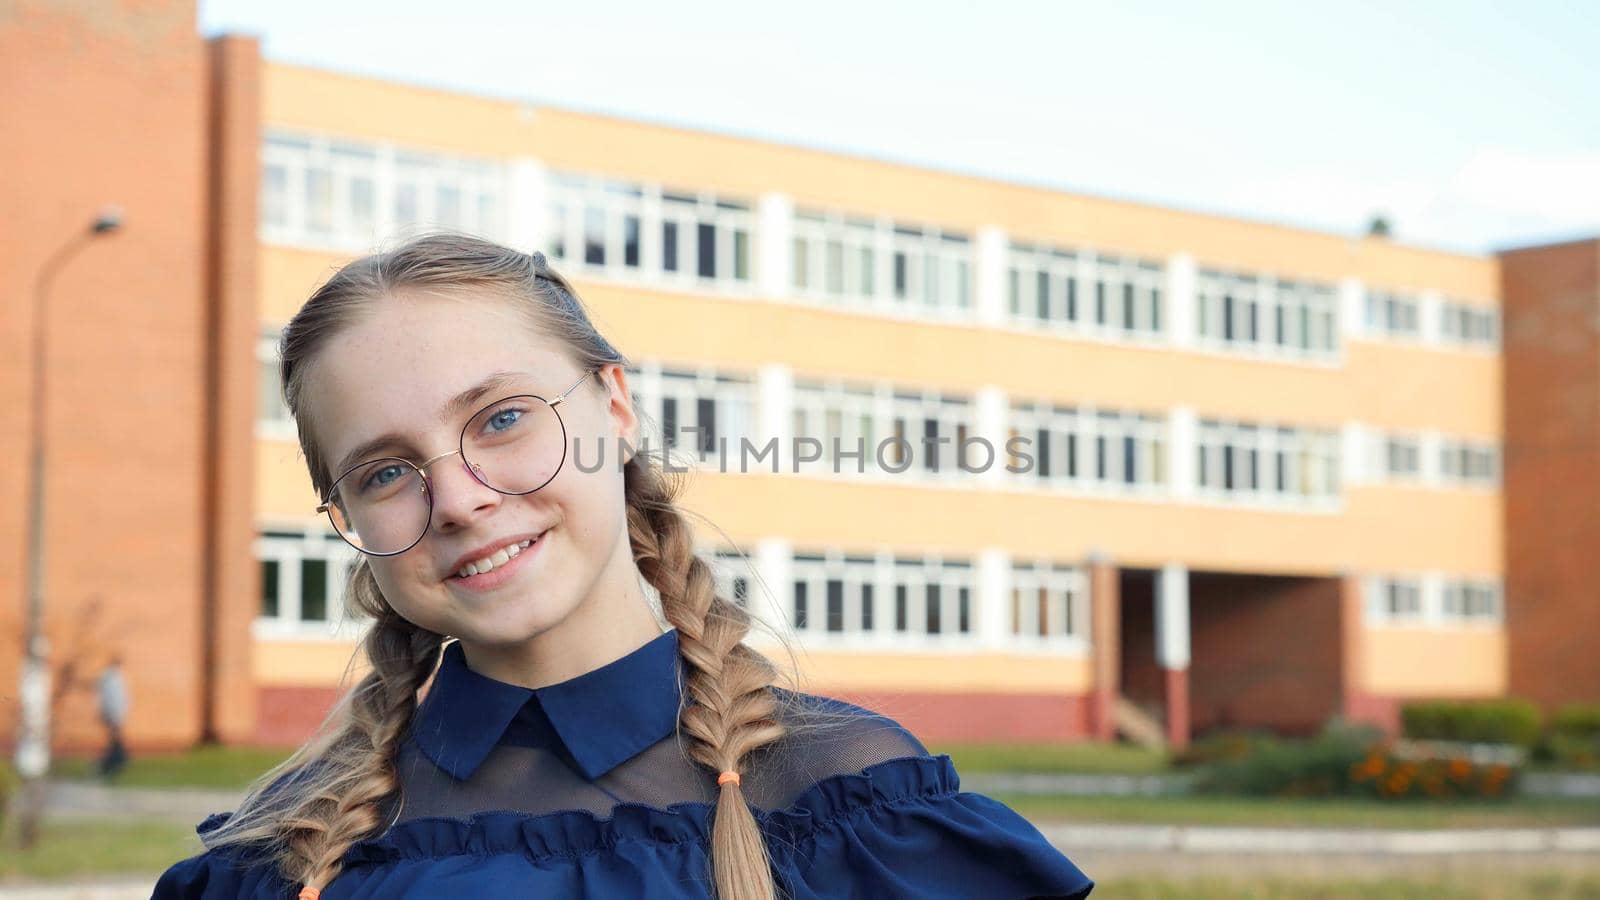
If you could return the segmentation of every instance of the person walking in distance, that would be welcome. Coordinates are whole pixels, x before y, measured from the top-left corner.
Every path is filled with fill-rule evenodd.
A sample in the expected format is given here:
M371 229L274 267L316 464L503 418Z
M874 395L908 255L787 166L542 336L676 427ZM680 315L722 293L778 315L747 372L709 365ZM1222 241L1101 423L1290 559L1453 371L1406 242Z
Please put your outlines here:
M100 717L107 728L109 737L107 749L100 761L99 768L100 774L107 779L114 779L126 765L128 756L123 739L123 731L130 705L125 677L123 673L120 655L113 655L98 679L97 690Z

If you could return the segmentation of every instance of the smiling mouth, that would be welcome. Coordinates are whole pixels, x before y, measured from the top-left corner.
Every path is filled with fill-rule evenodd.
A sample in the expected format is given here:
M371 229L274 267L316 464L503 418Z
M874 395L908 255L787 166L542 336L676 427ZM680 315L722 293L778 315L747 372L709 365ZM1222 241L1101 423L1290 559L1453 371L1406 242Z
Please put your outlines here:
M456 580L462 580L494 571L508 564L544 537L549 531L542 533L534 539L510 545L484 558L467 563L450 577Z

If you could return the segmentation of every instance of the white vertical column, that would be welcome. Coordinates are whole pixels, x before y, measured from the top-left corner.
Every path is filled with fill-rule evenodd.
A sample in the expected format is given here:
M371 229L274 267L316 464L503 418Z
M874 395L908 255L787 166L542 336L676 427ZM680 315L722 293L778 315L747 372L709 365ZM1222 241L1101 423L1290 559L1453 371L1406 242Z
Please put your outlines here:
M993 326L1003 324L1007 316L1007 273L1009 266L1009 245L1007 232L997 226L985 225L977 229L976 237L977 273L975 313L979 324Z
M376 206L374 224L374 245L380 249L395 242L400 224L396 219L397 167L394 145L384 141L376 147L376 163L374 175L374 189Z
M1007 644L1010 631L1008 613L1010 606L1012 564L1009 552L1003 547L990 547L980 550L977 556L978 641L983 647L1000 648Z
M1424 290L1418 294L1418 312L1419 338L1425 345L1436 346L1442 342L1443 298L1437 290Z
M792 426L794 397L793 370L783 364L766 364L759 368L757 374L758 407L756 427L752 442L758 452L775 438L777 442L777 464L780 471L788 471L792 466L793 441ZM753 472L758 464L753 459L745 460ZM766 471L771 472L770 463L764 460L759 464ZM831 453L832 447L824 447L824 460Z
M793 548L789 540L779 537L767 537L757 542L754 557L755 567L761 581L771 593L761 591L755 586L758 596L752 597L750 606L752 613L762 620L775 634L792 639L795 635L790 618L789 599L792 595L792 566Z
M1437 431L1423 431L1418 436L1419 470L1419 479L1423 485L1438 486L1444 481L1440 461L1440 457L1443 444L1442 436Z
M1443 599L1444 578L1443 573L1436 571L1427 571L1420 575L1420 612L1422 622L1427 625L1438 626L1444 622Z
M1368 336L1365 321L1365 303L1366 293L1364 284L1359 278L1347 277L1340 280L1338 287L1338 315L1341 343L1348 338L1364 338Z
M1347 421L1342 424L1340 435L1340 483L1345 486L1363 485L1374 482L1373 474L1376 470L1372 464L1372 451L1375 434L1363 424L1355 421Z
M1196 468L1198 432L1198 419L1194 407L1183 405L1170 408L1167 417L1167 470L1169 481L1168 491L1175 500L1191 500L1197 493L1198 475Z
M1181 564L1169 563L1158 570L1155 587L1156 661L1161 668L1183 670L1190 666L1190 643L1188 569Z
M1177 253L1168 257L1166 264L1165 305L1164 312L1167 338L1174 346L1182 348L1192 347L1196 343L1197 279L1197 267L1194 258L1186 253Z
M1009 395L999 386L987 385L978 389L974 396L976 436L988 442L992 452L987 461L987 466L975 475L984 484L996 484L1004 482L1009 474L1006 469L1008 458L1006 454L1007 427L1009 416ZM981 449L975 449L969 457L970 465L984 466L987 460Z
M793 232L794 206L792 199L785 194L767 193L760 197L757 204L757 248L756 271L758 291L763 296L771 298L785 297L789 294L792 281L792 259L790 253Z
M526 252L541 250L546 243L546 212L548 205L547 170L541 161L529 157L518 157L511 161L509 175L509 195L507 225L507 241L513 248Z

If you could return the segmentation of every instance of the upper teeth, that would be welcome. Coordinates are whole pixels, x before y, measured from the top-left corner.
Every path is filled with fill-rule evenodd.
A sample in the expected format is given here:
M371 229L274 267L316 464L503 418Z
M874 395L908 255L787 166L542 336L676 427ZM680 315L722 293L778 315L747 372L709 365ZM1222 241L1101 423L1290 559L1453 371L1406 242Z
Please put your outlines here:
M467 563L456 574L463 578L487 572L507 562L533 543L531 539L505 547L488 557Z

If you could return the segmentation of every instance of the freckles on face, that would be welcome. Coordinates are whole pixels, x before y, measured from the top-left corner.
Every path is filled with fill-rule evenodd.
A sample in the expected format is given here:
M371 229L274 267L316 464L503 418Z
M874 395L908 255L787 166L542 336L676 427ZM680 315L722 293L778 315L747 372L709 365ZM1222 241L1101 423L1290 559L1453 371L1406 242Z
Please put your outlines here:
M474 478L457 455L446 455L426 467L433 507L429 526L421 541L400 555L367 558L384 597L396 611L417 625L442 634L487 641L519 639L561 620L584 597L612 550L604 537L619 532L623 521L621 474L613 463L588 474L577 469L571 442L582 440L585 462L592 467L595 443L603 438L614 455L604 390L591 378L582 383L557 410L568 435L566 461L545 486L529 494L501 494ZM536 331L505 300L392 296L375 301L366 316L337 333L320 351L307 375L307 405L313 430L336 477L343 457L368 440L393 432L400 440L357 457L356 461L392 455L419 463L458 448L463 426L476 411L508 395L528 391L548 399L571 386L582 373L561 345ZM472 591L450 577L460 557L542 532L537 551L508 564L503 584ZM515 373L516 386L493 388L456 410L446 409L452 399L496 372Z

